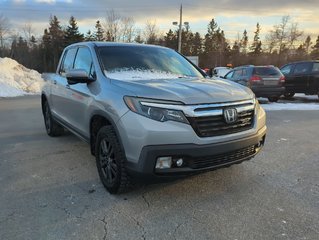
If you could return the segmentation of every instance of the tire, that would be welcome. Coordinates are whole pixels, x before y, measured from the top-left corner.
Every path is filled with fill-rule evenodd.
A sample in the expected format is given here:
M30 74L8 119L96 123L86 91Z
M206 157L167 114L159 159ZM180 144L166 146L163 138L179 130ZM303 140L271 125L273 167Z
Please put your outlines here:
M279 97L268 97L268 100L271 102L277 102L279 99Z
M44 102L43 111L44 121L47 134L52 137L54 137L62 135L64 132L64 128L58 123L53 119L49 105L47 101Z
M284 92L284 97L287 98L291 98L296 94L293 92L286 92L285 94Z
M120 193L126 191L130 185L130 178L128 174L125 166L126 160L125 154L121 148L119 141L113 127L111 126L103 126L99 131L97 135L96 145L95 152L97 169L99 174L100 179L106 189L112 194Z

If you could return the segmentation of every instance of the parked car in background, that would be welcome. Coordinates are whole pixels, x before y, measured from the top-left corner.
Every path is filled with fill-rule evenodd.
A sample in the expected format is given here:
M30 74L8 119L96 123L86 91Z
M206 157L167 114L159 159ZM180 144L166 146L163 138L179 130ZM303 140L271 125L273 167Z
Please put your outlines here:
M284 97L293 97L295 93L303 93L309 95L313 95L317 94L319 98L319 62L317 59L312 61L305 61L290 63L283 66L280 70L285 76L286 81L285 82L285 90Z
M255 93L256 97L264 97L268 98L268 100L272 102L276 102L285 91L284 85L285 79L284 75L280 71L277 67L271 66L260 66L249 65L245 66L236 67L228 73L222 78L233 81L248 87Z
M228 67L215 67L212 72L212 76L220 77L224 77L226 74L232 70L232 68Z

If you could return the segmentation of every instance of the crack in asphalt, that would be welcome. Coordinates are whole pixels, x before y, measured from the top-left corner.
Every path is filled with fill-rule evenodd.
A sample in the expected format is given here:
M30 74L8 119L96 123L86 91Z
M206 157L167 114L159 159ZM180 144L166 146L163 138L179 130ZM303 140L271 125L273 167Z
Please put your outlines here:
M146 204L147 204L148 208L150 207L150 202L146 199L145 194L147 193L143 193L142 196L143 199Z
M66 208L57 206L57 208L64 211L67 216L68 219L71 215L70 211Z
M133 217L129 217L134 220L136 224L142 231L142 236L141 236L143 240L147 240L146 239L145 235L146 233L144 226L135 218Z
M175 228L173 234L173 236L175 240L177 239L176 236L175 236L179 228L187 222L185 222L178 224Z
M99 220L102 222L103 222L104 232L103 240L106 240L107 238L108 231L107 230L107 225L106 216L104 216L104 218Z

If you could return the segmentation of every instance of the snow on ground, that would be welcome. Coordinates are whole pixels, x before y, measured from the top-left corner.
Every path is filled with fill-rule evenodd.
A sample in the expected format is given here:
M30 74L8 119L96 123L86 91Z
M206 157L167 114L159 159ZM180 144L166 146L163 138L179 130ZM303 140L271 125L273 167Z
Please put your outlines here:
M319 104L317 103L272 103L268 104L261 104L261 105L266 111L291 110L319 110Z
M267 99L263 98L259 98L259 102L260 102L262 107L267 111L289 110L319 110L319 100L317 95L316 95L295 94L295 95L292 100L279 100L279 102L273 103L267 101ZM289 102L284 102L287 101Z
M20 96L28 94L37 94L41 92L41 89L44 82L40 75L37 71L28 69L20 64L14 60L9 58L0 58L0 97L13 97Z
M128 69L122 68L124 69L116 69L118 70L107 72L109 71L105 71L105 75L111 79L132 81L137 80L144 80L165 79L175 79L181 77L181 75L160 71L146 70Z

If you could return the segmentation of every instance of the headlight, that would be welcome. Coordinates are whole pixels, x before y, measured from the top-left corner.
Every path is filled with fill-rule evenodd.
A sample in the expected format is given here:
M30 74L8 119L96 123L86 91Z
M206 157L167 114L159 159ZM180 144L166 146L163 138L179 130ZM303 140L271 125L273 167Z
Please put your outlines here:
M182 111L177 110L167 109L163 107L162 106L166 104L168 105L177 104L176 102L171 102L140 98L124 96L124 100L129 109L134 112L154 120L162 122L169 121L175 121L184 123L189 124L189 123ZM161 107L156 107L156 104L161 105Z

